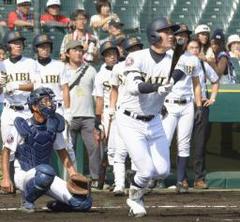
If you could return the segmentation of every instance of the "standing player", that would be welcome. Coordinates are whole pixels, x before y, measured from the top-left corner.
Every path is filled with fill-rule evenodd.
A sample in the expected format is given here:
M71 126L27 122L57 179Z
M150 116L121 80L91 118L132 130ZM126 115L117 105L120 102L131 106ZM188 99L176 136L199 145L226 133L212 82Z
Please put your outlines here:
M13 135L11 135L11 129L13 126L14 119L18 116L25 118L29 117L30 113L28 108L25 104L30 91L33 89L33 80L36 73L36 68L34 60L26 57L22 56L24 45L25 38L18 32L11 31L6 34L4 38L7 49L9 52L9 58L3 61L6 71L5 79L2 75L2 80L6 79L2 83L4 87L4 107L3 112L1 118L1 131L2 135L3 143L13 141L14 139Z
M102 123L104 127L105 138L106 137L108 141L107 147L108 157L108 162L111 167L114 163L114 157L115 151L117 144L114 143L115 125L114 120L109 116L110 96L111 86L110 81L114 65L118 62L119 54L117 46L110 41L106 41L106 42L102 44L100 48L100 52L104 59L104 63L101 67L95 78L93 94L96 98L96 128L99 129L98 125Z
M199 80L199 74L201 70L199 59L197 57L186 51L181 55L177 64L175 68L174 73L182 73L183 77L173 86L172 91L168 95L165 100L164 104L167 109L168 113L163 119L163 127L165 131L169 143L171 143L176 127L177 127L177 141L178 145L177 162L177 185L176 189L178 193L182 193L188 191L188 185L186 172L187 162L188 158L190 154L190 143L194 120L194 101L193 88L195 96L195 101L197 108L196 112L197 118L198 123L201 118L202 107L201 98L201 88ZM180 38L184 40L184 49L186 49L189 40L191 32L186 25L181 25L179 30L175 34L177 40Z
M37 56L36 65L38 75L36 78L35 88L42 87L48 87L53 91L56 96L57 106L56 112L64 116L66 123L66 127L64 133L64 137L67 144L66 148L71 156L73 162L75 162L75 156L74 152L72 148L70 132L67 136L68 129L71 122L70 99L68 81L68 79L65 73L65 68L64 63L53 59L50 57L53 47L53 43L49 36L45 34L40 34L36 35L33 41L33 49Z
M114 166L113 164L114 171L114 175L115 187L113 191L114 195L117 196L124 195L125 183L125 161L128 153L125 145L120 136L117 127L114 136L114 140L116 145L117 144L114 156ZM122 83L123 83L124 79L125 61L123 61L118 63L113 67L112 74L110 82L111 86L110 101L110 111L109 113L113 116L115 112L115 111L121 102L121 97L123 93L122 91L123 87ZM123 43L124 52L126 57L128 53L129 53L140 50L144 47L140 40L136 37L130 37L125 39ZM133 165L132 168L133 170Z
M143 199L144 191L147 186L149 181L153 178L164 178L168 176L170 167L169 144L162 126L159 113L164 101L166 94L172 89L173 79L168 83L169 76L172 58L172 53L168 50L173 47L174 39L173 32L177 30L180 26L171 24L167 18L163 17L158 17L153 20L147 29L148 40L150 44L150 48L131 53L128 56L125 63L126 67L126 77L124 83L124 94L121 100L120 107L116 114L117 126L120 134L126 146L130 156L136 168L136 172L129 190L129 197L126 202L130 208L130 214L139 217L146 215Z
M13 190L12 182L9 176L9 162L10 152L14 157L15 175L14 180L18 189L22 192L22 206L21 210L25 212L30 213L35 211L35 201L42 196L46 194L52 197L56 200L48 204L49 209L54 211L66 210L83 211L87 211L91 208L92 200L87 189L88 185L88 179L78 174L72 163L64 146L64 141L62 133L64 129L64 118L60 115L55 113L56 105L53 99L54 94L50 88L38 88L32 92L27 99L27 103L32 113L32 117L26 120L18 116L14 121L14 127L10 128L15 140L4 142L2 167L3 171L3 179L1 182L1 187L3 191L8 192ZM56 150L64 166L67 170L72 181L77 178L82 182L82 188L78 191L83 195L72 194L71 183L68 184L57 176L54 170L49 164L52 150Z

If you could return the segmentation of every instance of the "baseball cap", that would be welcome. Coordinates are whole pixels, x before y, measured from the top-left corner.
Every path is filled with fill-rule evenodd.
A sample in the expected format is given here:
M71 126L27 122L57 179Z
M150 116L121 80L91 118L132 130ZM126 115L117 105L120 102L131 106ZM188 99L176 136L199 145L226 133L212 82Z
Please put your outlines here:
M239 35L235 34L231 35L228 37L227 45L228 50L229 49L229 45L235 42L240 42L240 38Z
M223 42L225 41L225 36L222 29L218 29L214 30L214 31L211 37L211 40L217 40Z
M210 33L211 31L209 26L205 24L200 24L202 25L198 25L195 30L195 34L198 34L204 32Z
M16 3L17 5L25 3L31 3L31 0L17 0Z
M112 26L116 28L120 28L119 29L123 27L125 25L119 21L113 20L114 19L110 20L109 24L108 22L109 26Z
M192 34L192 30L191 32L186 24L180 24L180 28L175 32L173 33L176 35L182 33L188 33L186 34L190 35Z
M60 0L48 0L46 4L46 7L48 7L52 5L59 5L60 7L61 3Z
M66 53L69 49L73 49L80 46L81 47L83 48L83 45L81 41L73 40L71 41L70 41L66 44L65 51Z

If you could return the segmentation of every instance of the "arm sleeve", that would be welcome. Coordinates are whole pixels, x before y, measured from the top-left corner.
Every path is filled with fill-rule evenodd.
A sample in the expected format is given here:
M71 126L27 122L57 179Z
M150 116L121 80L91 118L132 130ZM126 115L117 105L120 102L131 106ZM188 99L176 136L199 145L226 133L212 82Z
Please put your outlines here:
M211 83L216 83L219 79L219 77L215 71L209 64L205 62L204 65L205 66L207 79L209 79Z
M6 137L5 141L3 146L6 147L11 150L11 154L14 154L15 153L17 149L17 145L21 143L23 140L23 139L17 131L15 127L16 126L13 126L10 131Z
M53 149L56 150L60 150L65 148L66 146L65 141L63 135L63 133L57 133L56 136L56 138L53 145Z
M60 84L61 86L65 84L68 84L69 80L67 75L66 68L64 64L65 63L60 62L59 65L61 66L60 71L61 69L60 74Z
M99 72L96 76L94 83L94 86L92 94L94 96L103 97L104 95L103 90L104 92L103 85L102 81L101 76L103 73Z

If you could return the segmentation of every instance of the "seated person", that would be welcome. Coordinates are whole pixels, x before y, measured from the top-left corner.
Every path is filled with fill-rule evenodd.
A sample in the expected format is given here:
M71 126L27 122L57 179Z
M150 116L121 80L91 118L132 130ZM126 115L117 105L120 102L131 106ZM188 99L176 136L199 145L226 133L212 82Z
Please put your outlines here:
M70 19L60 14L60 8L61 4L60 0L48 0L46 4L46 12L42 15L40 19L41 25L53 26L56 27L56 26L63 27L67 27L70 21Z
M108 27L109 36L109 40L112 41L113 39L118 37L119 36L125 36L125 35L122 29L124 25L124 24L119 21L113 20L112 20L108 23L109 29Z
M107 37L108 35L108 27L109 22L113 19L117 21L119 21L120 20L117 14L113 13L111 10L111 5L109 1L107 1L99 0L96 5L96 10L98 14L91 16L90 21L90 27L93 29L94 35L98 36L99 39L103 39Z
M32 117L26 120L20 117L16 117L11 133L12 139L6 140L2 153L2 164L3 178L1 182L1 189L5 192L11 192L13 189L13 183L10 178L9 167L10 154L14 159L15 172L14 179L16 187L22 192L22 202L21 211L31 213L35 211L35 200L46 194L56 200L48 203L47 207L53 211L88 211L92 205L92 201L89 188L90 182L87 178L79 174L74 167L68 154L65 148L64 138L62 133L64 129L64 118L59 114L55 112L57 103L53 100L55 95L51 89L42 87L33 91L28 98L27 103L32 113ZM71 183L67 183L56 175L55 171L50 164L51 153L55 150L57 152L61 160L69 175ZM82 185L76 186L80 188L78 190L74 185L77 177Z
M33 15L31 11L30 12L31 0L17 0L16 3L17 5L17 9L14 11L9 12L8 17L8 26L10 30L12 30L16 29L20 30L24 27L25 28L33 28L34 24L33 19Z

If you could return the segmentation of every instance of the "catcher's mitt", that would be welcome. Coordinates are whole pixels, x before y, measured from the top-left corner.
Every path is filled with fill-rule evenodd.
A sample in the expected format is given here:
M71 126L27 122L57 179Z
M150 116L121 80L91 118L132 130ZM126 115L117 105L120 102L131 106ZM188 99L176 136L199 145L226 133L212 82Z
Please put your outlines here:
M79 173L78 174L74 174L74 175L70 177L67 183L67 189L68 189L70 193L80 195L88 195L90 192L91 184L91 180L84 176Z

